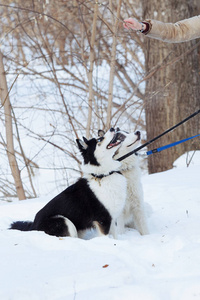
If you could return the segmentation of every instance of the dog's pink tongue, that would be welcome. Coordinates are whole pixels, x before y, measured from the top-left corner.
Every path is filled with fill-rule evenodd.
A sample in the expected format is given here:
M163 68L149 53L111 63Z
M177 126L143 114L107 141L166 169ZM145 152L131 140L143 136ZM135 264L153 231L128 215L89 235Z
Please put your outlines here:
M112 148L115 144L110 144L109 143L108 148Z
M108 148L111 148L116 146L121 143L119 140L118 142L112 143L108 145Z

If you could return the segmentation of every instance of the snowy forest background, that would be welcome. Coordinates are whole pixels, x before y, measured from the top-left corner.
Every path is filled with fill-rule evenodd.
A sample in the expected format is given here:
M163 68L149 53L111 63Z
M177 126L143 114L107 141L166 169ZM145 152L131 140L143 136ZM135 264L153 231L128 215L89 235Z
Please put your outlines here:
M81 175L80 169L81 159L75 142L76 138L96 136L98 129L106 129L117 126L127 131L142 130L144 141L155 136L186 117L196 109L199 109L199 60L196 64L199 55L199 41L188 42L183 45L167 45L159 41L150 40L141 34L123 29L123 19L131 16L141 20L145 17L152 17L165 21L174 21L198 14L199 6L196 0L190 1L169 0L164 3L157 1L110 1L48 0L6 1L2 0L0 4L0 86L1 90L0 123L0 200L33 198L46 194L57 194ZM196 151L199 147L199 140L185 145L158 155L153 164L149 162L149 174L170 169L174 160L191 150ZM186 138L192 131L192 135L199 134L199 117L189 122L178 131L160 141L159 146L178 138ZM188 83L189 66L195 79L191 88L186 87L190 95L190 100L184 88L175 78L179 71L179 81L183 79ZM150 113L156 121L146 129L146 117ZM173 6L173 14L165 15L165 9ZM147 171L147 162L145 158L142 162L143 169ZM190 60L194 62L187 67L184 62ZM149 53L154 63L146 59ZM153 4L154 12L148 7ZM188 100L193 103L188 108Z
M200 14L200 0L128 0L106 1L80 0L0 0L0 207L0 266L0 299L5 300L94 300L125 300L177 300L200 299L200 233L199 179L200 151L199 137L190 141L146 158L140 158L143 171L142 181L144 193L145 209L150 234L142 237L137 230L126 228L126 232L116 240L109 236L94 238L90 240L77 239L69 237L59 238L36 231L24 232L8 229L14 220L33 220L35 215L46 203L80 176L81 158L75 142L76 138L96 136L99 128L106 130L111 126L118 126L127 131L142 130L142 142L151 139L200 109L200 39L179 44L167 44L124 29L123 20L128 17L134 17L140 20L152 18L166 22L173 22ZM199 115L151 145L148 150L168 144L200 133L200 119ZM23 201L17 199L34 198Z

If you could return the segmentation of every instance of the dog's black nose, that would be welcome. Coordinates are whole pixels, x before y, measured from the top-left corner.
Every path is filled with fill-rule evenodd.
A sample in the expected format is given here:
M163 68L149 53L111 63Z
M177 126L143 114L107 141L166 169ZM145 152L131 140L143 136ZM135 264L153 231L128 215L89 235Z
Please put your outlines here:
M140 139L141 135L140 131L136 131L135 134L136 135L138 136L138 139Z
M114 128L110 128L110 132L112 132L116 130Z

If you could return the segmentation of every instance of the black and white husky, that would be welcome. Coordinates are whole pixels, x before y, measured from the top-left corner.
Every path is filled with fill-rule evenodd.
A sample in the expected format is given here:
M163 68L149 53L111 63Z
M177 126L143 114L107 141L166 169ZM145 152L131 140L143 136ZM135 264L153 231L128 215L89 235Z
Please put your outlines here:
M138 156L134 154L121 161L121 166L120 170L127 180L127 197L125 205L122 216L118 221L118 223L122 222L119 227L123 229L123 224L129 227L137 229L142 236L149 233L146 219L144 206L143 195L143 191L141 181L141 173ZM117 129L118 137L115 138L120 139L122 142L121 146L117 151L113 159L117 159L130 152L137 148L139 144L141 135L139 131L137 131L134 133L128 133L124 131Z
M11 224L11 229L16 229L24 231L36 230L43 231L49 235L62 236L82 236L84 231L92 228L96 228L96 236L106 235L111 231L115 237L115 222L121 213L124 207L126 196L126 179L119 171L121 163L113 159L113 155L120 146L120 141L116 139L115 129L111 128L104 136L100 136L97 140L95 138L88 140L84 137L83 140L77 139L77 143L84 160L82 168L84 176L74 184L70 186L54 198L48 203L37 213L33 222L27 221L18 221ZM112 223L113 229L110 229Z

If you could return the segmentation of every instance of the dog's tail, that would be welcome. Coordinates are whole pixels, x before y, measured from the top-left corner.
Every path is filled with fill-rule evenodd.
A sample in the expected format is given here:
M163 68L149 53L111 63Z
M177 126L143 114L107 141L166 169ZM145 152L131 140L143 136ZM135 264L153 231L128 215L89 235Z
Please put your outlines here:
M10 227L9 229L14 229L24 231L29 231L33 230L32 228L33 222L29 221L15 221L17 222L13 222Z

